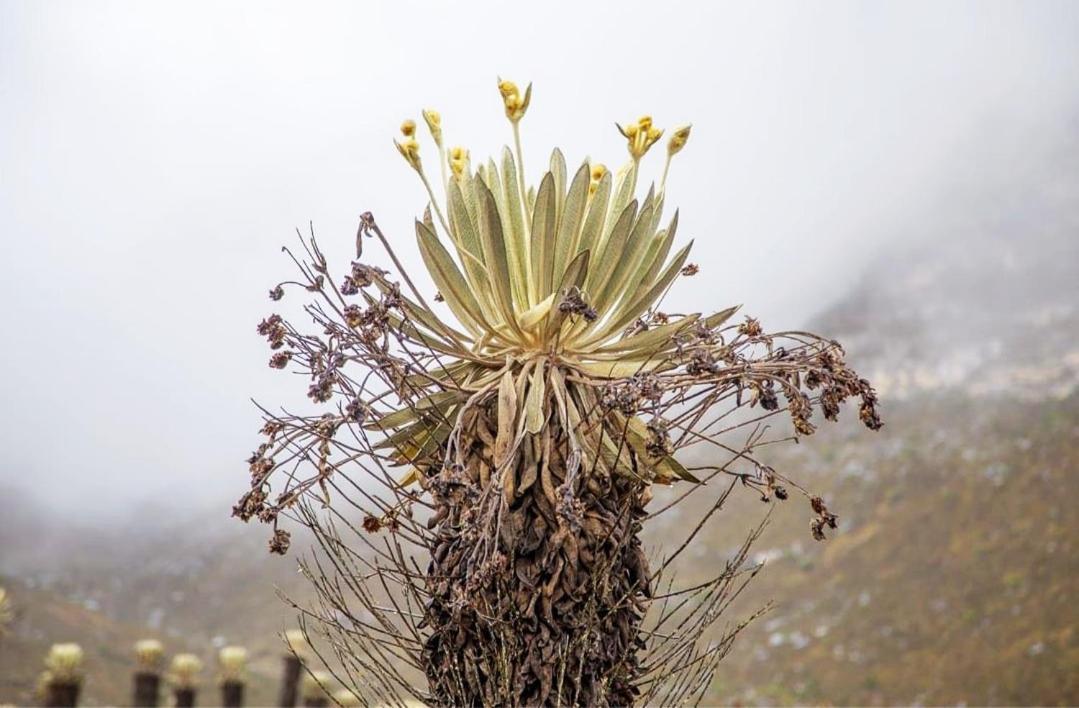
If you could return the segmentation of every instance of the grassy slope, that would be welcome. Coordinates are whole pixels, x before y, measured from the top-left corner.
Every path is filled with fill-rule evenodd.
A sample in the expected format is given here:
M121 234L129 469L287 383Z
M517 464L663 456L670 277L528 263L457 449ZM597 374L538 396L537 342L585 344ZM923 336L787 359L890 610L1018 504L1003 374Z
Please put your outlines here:
M265 550L265 529L246 529L234 521L231 535L197 534L186 540L167 534L118 547L114 539L93 539L93 545L112 549L111 553L82 554L46 574L47 584L37 577L29 587L24 580L0 576L0 583L9 589L17 614L11 634L0 638L0 703L34 704L33 690L47 649L54 642L73 641L82 645L88 659L83 705L129 705L133 644L138 638L160 637L169 655L191 650L204 660L201 704L218 703L215 679L216 647L224 643L244 645L249 651L248 705L270 705L276 701L282 650L276 633L295 624L295 617L275 594L275 585L290 593L303 592L307 585L295 571L295 560L269 556Z
M755 551L770 560L740 603L743 614L773 599L777 608L746 630L721 669L710 700L724 702L870 704L880 703L1073 704L1079 702L1079 547L1079 510L1075 501L1079 486L1079 396L1062 402L1023 405L1007 401L920 401L889 410L888 426L876 437L843 425L774 460L777 467L826 497L831 509L841 515L842 528L825 544L810 538L808 503L796 496L777 508ZM761 513L761 505L747 489L710 533L715 562Z

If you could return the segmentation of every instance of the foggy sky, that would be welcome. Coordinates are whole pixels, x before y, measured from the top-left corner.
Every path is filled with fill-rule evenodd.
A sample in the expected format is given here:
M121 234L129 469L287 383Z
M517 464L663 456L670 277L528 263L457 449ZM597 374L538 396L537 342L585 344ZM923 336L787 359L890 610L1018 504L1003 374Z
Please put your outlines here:
M1074 114L1079 76L1079 5L1072 3L813 3L730 5L697 1L680 3L430 3L208 3L0 2L0 462L0 485L27 489L51 506L89 519L151 495L168 508L213 502L226 509L247 483L244 459L257 442L258 417L248 397L271 403L302 395L305 383L265 367L268 353L253 326L274 308L265 291L293 273L279 248L311 220L339 271L347 262L358 215L370 209L422 281L411 223L425 205L422 188L390 143L401 120L430 105L442 111L447 143L468 146L475 163L511 139L495 86L496 75L534 84L533 104L522 125L529 182L535 183L553 145L562 147L572 170L586 155L617 168L626 150L613 125L650 112L661 128L692 120L693 138L674 164L668 187L668 208L681 207L679 237L694 238L702 275L685 282L670 300L672 310L714 310L739 302L773 327L796 325L844 294L867 262L895 239L917 238L916 214L959 178L1004 171L1011 156L1048 149Z

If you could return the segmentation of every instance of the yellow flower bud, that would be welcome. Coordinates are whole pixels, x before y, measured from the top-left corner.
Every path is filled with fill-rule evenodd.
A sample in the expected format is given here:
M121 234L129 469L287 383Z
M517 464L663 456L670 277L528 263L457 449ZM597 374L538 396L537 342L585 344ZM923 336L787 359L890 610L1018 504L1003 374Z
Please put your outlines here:
M643 115L638 120L638 126L643 130L647 131L652 125L652 117L648 115Z
M591 181L589 187L589 196L594 195L598 188L600 182L607 172L606 166L602 164L595 164L591 170Z
M514 82L507 80L500 80L498 86L500 92L504 100L511 96L515 96L519 94L519 90Z
M410 119L404 121L401 125L400 130L402 134L406 137L412 137L415 132L416 125L414 121Z
M433 109L424 109L423 116L435 141L436 145L441 146L442 140L441 118L439 112Z
M459 178L469 170L469 151L459 146L451 149L449 155L449 164L452 172L455 177Z
M516 84L511 81L499 79L498 87L504 103L505 111L507 118L513 123L517 123L524 115L527 110L530 103L531 91L531 84L527 85L523 99Z
M400 142L395 140L394 143L400 153L411 166L418 171L421 165L419 153L419 145L413 137L409 137Z
M690 125L684 125L676 129L667 144L667 155L675 155L683 149L689 141L689 131L694 126Z

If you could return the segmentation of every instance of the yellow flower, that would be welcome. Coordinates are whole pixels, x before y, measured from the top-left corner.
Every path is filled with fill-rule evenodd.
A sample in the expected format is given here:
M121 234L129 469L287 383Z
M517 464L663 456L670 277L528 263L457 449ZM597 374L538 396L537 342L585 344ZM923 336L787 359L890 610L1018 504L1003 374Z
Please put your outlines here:
M651 116L645 114L635 122L624 127L616 123L616 125L623 136L627 138L627 146L631 156L635 161L639 160L662 135L663 131L654 127Z
M689 138L691 130L691 123L676 129L670 139L667 148L668 155L672 156L682 150Z
M523 99L516 84L511 81L499 79L498 87L504 103L505 111L507 118L513 123L517 123L524 115L527 110L530 103L531 93L531 84L527 85Z
M414 121L409 119L402 122L400 129L401 133L406 137L413 137L415 131L416 125Z
M422 113L434 140L437 146L441 147L442 143L442 139L441 118L439 112L433 109L424 109Z

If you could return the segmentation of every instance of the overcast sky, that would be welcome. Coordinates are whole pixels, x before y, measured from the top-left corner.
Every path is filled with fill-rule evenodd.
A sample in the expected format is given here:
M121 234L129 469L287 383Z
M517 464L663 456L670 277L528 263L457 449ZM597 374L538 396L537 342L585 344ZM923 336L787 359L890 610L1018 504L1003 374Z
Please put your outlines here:
M272 308L265 291L292 271L278 248L312 220L331 256L346 263L358 214L370 209L419 273L410 222L424 207L423 191L390 143L399 123L428 105L441 109L448 143L469 146L475 162L510 138L495 86L496 74L536 86L523 131L531 182L552 145L561 145L572 167L587 155L616 167L626 153L613 124L650 112L662 128L692 120L694 135L671 172L668 203L682 208L679 235L694 238L703 276L682 285L675 309L717 309L739 301L771 326L796 325L843 294L864 264L895 238L916 238L910 219L948 185L1006 138L1019 151L1045 145L1073 114L1079 77L1079 3L640 3L294 3L0 2L0 485L27 487L54 507L89 517L152 494L165 504L219 503L224 511L246 484L245 456L257 442L258 419L248 396L273 403L304 384L266 368L267 352L253 325Z

